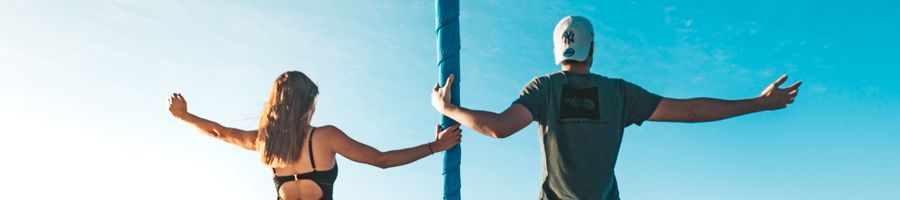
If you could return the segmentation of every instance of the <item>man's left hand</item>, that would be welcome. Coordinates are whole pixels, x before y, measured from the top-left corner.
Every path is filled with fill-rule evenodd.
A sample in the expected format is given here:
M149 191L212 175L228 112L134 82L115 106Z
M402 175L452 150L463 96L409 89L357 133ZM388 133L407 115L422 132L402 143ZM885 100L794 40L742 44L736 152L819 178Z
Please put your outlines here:
M799 81L790 86L786 88L777 88L786 81L788 75L784 74L778 79L763 90L759 97L757 98L765 110L775 110L785 108L789 104L793 103L799 91L799 87L803 81Z

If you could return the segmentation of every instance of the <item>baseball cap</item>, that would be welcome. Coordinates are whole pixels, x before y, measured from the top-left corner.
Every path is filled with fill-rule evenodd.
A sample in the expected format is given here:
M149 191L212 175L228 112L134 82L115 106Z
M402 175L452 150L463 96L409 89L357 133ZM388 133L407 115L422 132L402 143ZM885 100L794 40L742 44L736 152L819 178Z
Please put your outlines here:
M556 64L559 65L565 60L585 61L590 53L590 48L594 38L594 32L592 24L587 18L579 16L567 16L560 20L555 29L553 34L554 48L554 55Z

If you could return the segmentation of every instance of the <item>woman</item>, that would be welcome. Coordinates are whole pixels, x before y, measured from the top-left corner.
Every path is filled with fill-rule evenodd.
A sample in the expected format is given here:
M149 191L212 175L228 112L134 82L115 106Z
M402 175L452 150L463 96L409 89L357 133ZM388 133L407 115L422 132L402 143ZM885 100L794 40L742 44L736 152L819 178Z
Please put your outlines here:
M446 150L459 143L461 139L459 125L454 125L442 131L438 128L435 141L404 149L383 152L354 140L336 127L328 125L317 128L309 124L315 111L316 97L318 93L317 87L305 74L295 71L289 71L278 77L274 84L269 100L262 113L258 130L246 131L222 126L215 122L198 117L188 112L185 99L181 94L175 93L170 98L169 110L175 117L195 126L204 133L245 149L259 152L262 163L273 170L278 199L332 199L333 185L339 170L335 161L335 154L339 154L353 161L385 168L407 164L437 152Z

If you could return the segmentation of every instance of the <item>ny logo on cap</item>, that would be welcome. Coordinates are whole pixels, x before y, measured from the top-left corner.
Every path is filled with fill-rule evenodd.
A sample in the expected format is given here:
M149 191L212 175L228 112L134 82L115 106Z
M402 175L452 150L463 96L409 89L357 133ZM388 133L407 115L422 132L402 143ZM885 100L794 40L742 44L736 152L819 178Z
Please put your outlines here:
M569 44L574 43L574 33L571 31L567 31L562 35L564 42L564 43Z

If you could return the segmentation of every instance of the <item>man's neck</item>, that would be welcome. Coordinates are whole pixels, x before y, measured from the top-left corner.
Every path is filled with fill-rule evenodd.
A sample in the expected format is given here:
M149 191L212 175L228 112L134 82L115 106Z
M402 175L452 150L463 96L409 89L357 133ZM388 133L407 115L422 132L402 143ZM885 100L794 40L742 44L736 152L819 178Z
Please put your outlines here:
M589 74L589 67L587 66L583 63L570 63L568 64L564 64L561 66L561 70L566 72L570 72L582 74Z

